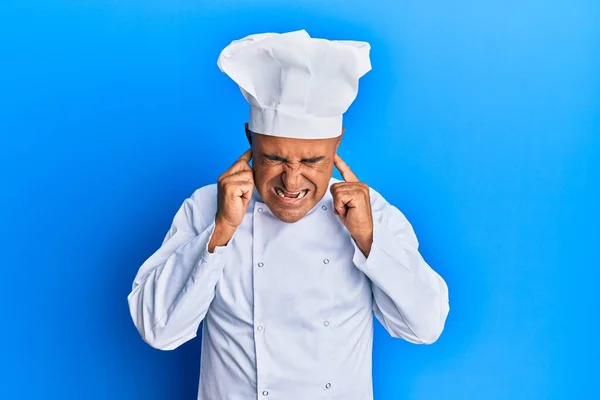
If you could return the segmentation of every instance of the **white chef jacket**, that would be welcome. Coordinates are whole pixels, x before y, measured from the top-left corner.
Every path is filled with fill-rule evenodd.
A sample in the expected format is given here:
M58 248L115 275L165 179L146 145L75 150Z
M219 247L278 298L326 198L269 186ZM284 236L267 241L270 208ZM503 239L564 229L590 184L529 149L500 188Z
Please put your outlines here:
M198 400L315 400L319 399L362 400L372 399L373 314L391 335L415 343L433 343L442 332L449 309L447 284L421 257L413 229L403 214L374 190L370 189L374 226L373 244L367 259L333 212L332 198L329 191L307 215L296 223L284 223L272 213L255 190L243 221L228 244L209 254L207 246L213 231L217 206L217 186L213 184L198 189L183 204L177 213L161 247L140 266L128 299L132 319L143 339L153 347L164 350L174 349L195 336L202 320L201 367ZM331 178L330 185L339 180Z

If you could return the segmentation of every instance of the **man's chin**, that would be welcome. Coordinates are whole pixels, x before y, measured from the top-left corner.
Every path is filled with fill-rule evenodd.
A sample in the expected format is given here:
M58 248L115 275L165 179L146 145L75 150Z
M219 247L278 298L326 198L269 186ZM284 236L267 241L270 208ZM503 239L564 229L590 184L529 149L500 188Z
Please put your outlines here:
M282 221L288 223L295 223L301 219L307 214L307 210L303 208L293 209L288 208L286 209L282 209L278 207L273 207L275 208L271 208L272 213L278 218Z

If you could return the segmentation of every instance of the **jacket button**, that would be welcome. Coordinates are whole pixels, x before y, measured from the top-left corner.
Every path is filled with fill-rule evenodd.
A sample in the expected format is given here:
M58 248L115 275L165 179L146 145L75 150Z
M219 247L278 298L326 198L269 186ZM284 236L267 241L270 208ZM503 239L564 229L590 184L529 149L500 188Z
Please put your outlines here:
M324 386L328 389L331 387L331 383L328 383Z
M329 260L328 259L324 259L323 262L324 264L328 264L329 262Z
M258 265L258 267L262 267L265 265L261 262L259 262Z
M266 390L262 392L263 397L264 396L268 396L268 390L267 392Z

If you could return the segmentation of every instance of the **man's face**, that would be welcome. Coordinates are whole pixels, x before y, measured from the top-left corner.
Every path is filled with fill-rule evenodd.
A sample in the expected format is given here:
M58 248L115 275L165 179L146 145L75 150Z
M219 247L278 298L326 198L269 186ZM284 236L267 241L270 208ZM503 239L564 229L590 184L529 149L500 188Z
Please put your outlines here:
M329 139L300 139L284 138L259 134L250 132L246 126L246 133L252 148L254 178L255 186L263 201L278 218L285 222L292 223L301 219L323 198L328 188L334 165L334 158L342 136Z

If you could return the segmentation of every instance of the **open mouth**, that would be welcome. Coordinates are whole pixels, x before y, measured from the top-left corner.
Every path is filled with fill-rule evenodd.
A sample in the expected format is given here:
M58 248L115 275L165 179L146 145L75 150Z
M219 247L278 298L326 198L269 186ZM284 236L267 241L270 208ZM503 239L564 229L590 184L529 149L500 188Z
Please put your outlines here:
M274 190L276 194L281 200L288 201L292 201L299 200L305 197L309 190L307 189L302 190L294 192L290 192L283 189L279 187L275 187Z

